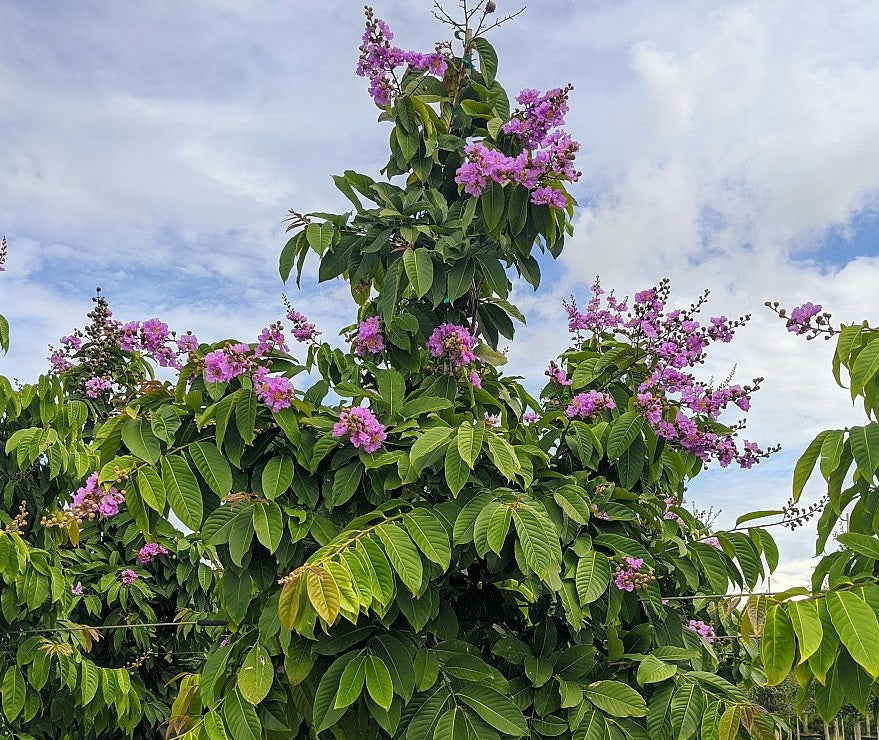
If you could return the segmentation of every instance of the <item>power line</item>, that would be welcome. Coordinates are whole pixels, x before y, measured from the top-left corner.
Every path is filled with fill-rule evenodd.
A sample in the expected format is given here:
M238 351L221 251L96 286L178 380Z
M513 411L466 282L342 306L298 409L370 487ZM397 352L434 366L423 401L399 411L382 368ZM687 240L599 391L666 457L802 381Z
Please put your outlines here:
M227 620L217 619L203 619L195 621L171 622L131 623L108 625L82 625L26 630L19 630L18 634L37 634L80 631L84 629L97 631L136 628L180 627L189 625L205 627L227 626Z

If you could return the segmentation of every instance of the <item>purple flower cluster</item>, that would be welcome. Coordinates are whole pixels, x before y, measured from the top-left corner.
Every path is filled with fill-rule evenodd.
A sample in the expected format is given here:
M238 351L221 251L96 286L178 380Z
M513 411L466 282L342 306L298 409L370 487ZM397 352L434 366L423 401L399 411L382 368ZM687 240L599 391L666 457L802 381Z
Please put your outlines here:
M716 638L715 632L712 626L701 620L690 619L687 625L687 628L702 637L708 644L713 644Z
M291 308L286 314L287 318L293 325L292 332L294 339L299 342L306 342L315 340L321 333L303 314Z
M810 328L810 323L812 318L820 313L823 305L807 302L802 305L793 309L786 323L787 331L798 334L805 334Z
M139 575L134 570L128 569L124 569L120 575L120 580L123 586L126 587L130 585L139 579Z
M137 551L137 556L138 562L142 565L149 564L152 560L161 555L167 555L169 551L163 546L157 543L152 542L146 544Z
M523 417L523 421L528 424L535 422L539 418L537 413L529 410L524 413Z
M97 377L93 377L85 381L84 385L86 396L90 398L96 398L104 392L110 389L111 385L110 381L104 378Z
M339 421L334 425L332 433L333 437L342 437L347 435L352 445L356 448L361 448L368 453L376 451L386 438L385 428L368 408L362 407L354 407L341 410L339 417Z
M271 325L262 329L258 337L257 345L254 351L254 357L263 357L273 350L286 353L288 349L284 335L284 328L281 322L279 321Z
M384 338L381 332L379 316L370 316L359 324L357 333L354 339L354 350L356 355L361 357L367 354L376 354L382 352L385 348Z
M638 292L634 297L632 309L611 294L603 301L604 292L596 279L586 310L581 313L573 301L565 304L571 333L588 332L596 336L609 332L624 335L643 352L651 373L637 388L635 404L659 436L706 462L714 458L724 467L735 461L740 467L749 468L768 454L747 439L740 450L730 432L715 432L711 425L728 407L735 406L744 411L750 410L751 394L759 388L760 379L756 379L753 386L727 384L713 388L697 380L689 369L704 362L707 348L712 341L730 343L736 328L747 322L748 316L734 321L724 316L712 317L706 326L694 318L707 295L687 310L664 310L670 289L666 280L656 288Z
M469 194L478 197L491 181L503 185L510 183L519 184L531 191L531 202L536 205L546 204L556 208L566 208L568 201L564 191L551 185L561 180L577 181L581 173L575 170L574 163L580 145L560 128L564 123L569 91L573 88L556 88L542 95L537 90L527 89L518 94L517 101L524 107L502 127L503 132L521 140L525 148L516 157L508 156L497 150L488 148L484 142L477 142L464 147L467 158L456 172L456 181Z
M718 550L722 550L722 547L718 538L713 536L704 539L703 542L708 545Z
M631 592L639 585L636 575L642 566L644 562L642 558L626 557L623 563L615 572L614 584L616 588L622 591Z
M553 381L554 381L560 385L566 387L571 385L572 381L568 378L567 373L564 369L558 366L554 361L550 361L548 368L544 373Z
M587 418L606 409L614 409L616 405L612 398L608 393L592 390L586 392L577 394L573 397L566 410L566 415L570 418Z
M467 328L463 326L445 323L439 326L432 332L428 342L428 346L431 356L447 359L456 369L472 362L477 358L474 352L476 341Z
M226 344L223 349L215 350L205 355L202 361L204 366L205 380L210 383L227 382L242 375L253 368L253 361L250 355L250 349L248 345L243 343Z
M601 510L595 502L590 502L589 506L591 514L594 518L601 520L609 520L609 515L605 512Z
M270 376L267 367L258 367L253 373L253 383L257 396L271 411L276 412L289 407L295 398L295 390L290 380L280 376Z
M123 494L114 487L109 487L106 491L102 490L98 483L98 472L94 472L88 477L84 486L80 487L72 497L70 512L74 517L80 521L88 518L93 519L96 512L103 517L111 517L118 514L120 505L124 500Z
M83 586L80 580L76 584L71 586L71 591L72 595L78 596L83 594Z
M385 107L390 103L394 93L396 80L394 73L397 68L407 64L413 69L425 72L443 78L447 68L446 59L441 52L426 53L407 51L392 46L390 42L394 37L387 24L381 19L374 17L372 8L366 7L366 25L362 40L356 72L358 76L365 77L369 80L369 92L378 106Z
M468 379L472 387L476 389L482 389L482 382L481 377L477 370L472 370L469 375Z

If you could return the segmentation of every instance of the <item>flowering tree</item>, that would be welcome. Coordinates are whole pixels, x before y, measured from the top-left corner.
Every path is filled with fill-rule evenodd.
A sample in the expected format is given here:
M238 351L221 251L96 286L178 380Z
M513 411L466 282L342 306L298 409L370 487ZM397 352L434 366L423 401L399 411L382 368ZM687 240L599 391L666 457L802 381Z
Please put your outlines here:
M138 737L235 738L326 737L485 738L734 737L739 730L772 736L772 717L749 702L737 683L761 679L754 639L727 641L738 621L722 597L730 587L752 587L778 560L772 537L757 527L713 534L681 505L686 483L708 464L751 466L771 451L739 438L743 423L721 423L724 410L747 410L756 387L701 382L694 373L712 342L729 342L744 319L699 318L706 301L672 310L667 282L622 301L595 284L585 306L566 305L572 345L549 365L539 398L499 370L506 360L498 346L524 318L510 300L512 274L540 286L539 250L557 258L571 229L577 144L563 129L570 88L521 92L514 110L496 77L498 59L485 36L494 4L476 2L454 26L463 48L441 43L429 54L394 48L390 31L369 9L358 68L392 133L385 182L349 170L334 179L354 208L346 214L293 214L279 266L284 280L314 252L321 280L346 279L359 309L347 352L318 341L317 327L293 308L251 342L200 343L192 334L175 335L158 319L121 324L99 295L87 330L66 336L50 357L54 371L30 387L1 383L5 532L0 532L1 616L8 629L0 638L3 720L17 737ZM175 384L151 380L153 365L177 369ZM318 379L305 389L292 381L305 370ZM178 622L177 632L155 625Z
M779 684L792 670L800 686L799 702L812 685L817 712L826 721L833 719L843 706L849 703L864 713L877 688L875 682L879 675L879 656L875 647L879 638L879 579L876 572L879 559L879 519L875 514L879 490L876 483L879 472L879 401L879 330L864 323L833 327L830 315L819 306L808 302L788 313L777 304L767 304L785 320L788 330L809 339L837 337L833 359L833 376L843 388L843 369L848 375L848 386L853 401L860 399L868 419L864 425L821 431L798 460L793 475L792 502L797 503L816 466L826 485L826 495L808 511L819 514L816 555L822 556L812 575L811 589L796 589L773 598L753 598L747 605L740 628L746 636L760 633L763 664L770 684ZM825 555L827 544L839 525L843 531L835 535L837 550Z

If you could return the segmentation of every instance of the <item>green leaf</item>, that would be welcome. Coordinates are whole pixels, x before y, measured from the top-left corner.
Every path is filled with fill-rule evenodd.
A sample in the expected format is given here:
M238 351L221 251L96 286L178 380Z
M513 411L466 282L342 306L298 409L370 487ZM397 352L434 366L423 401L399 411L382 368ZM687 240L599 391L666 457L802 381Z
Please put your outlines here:
M627 685L617 681L607 680L594 682L583 688L584 697L599 709L615 717L642 717L647 715L647 706L643 697L634 689Z
M638 682L642 686L649 683L656 683L664 681L673 676L678 672L676 666L666 663L652 655L647 655L639 665L636 678Z
M852 532L846 532L837 536L837 540L844 546L857 553L865 556L874 560L879 560L879 540L875 537Z
M851 393L853 398L867 386L879 372L879 337L874 337L860 351L851 368Z
M403 403L399 410L401 416L405 419L414 418L421 415L453 407L452 402L446 398L435 396L423 396Z
M406 391L404 378L400 372L391 369L377 371L378 386L382 402L387 406L389 415L400 413Z
M836 469L840 463L844 446L844 434L842 430L830 430L822 443L820 454L820 470L823 477L828 478Z
M319 254L321 254L332 245L335 228L331 223L326 222L324 223L312 223L307 226L305 230L306 239L310 247Z
M284 528L283 516L280 507L273 501L266 502L257 502L253 508L253 526L258 540L270 553L274 553L280 544Z
M366 661L366 684L369 695L377 704L387 711L389 710L393 699L393 686L390 672L387 666L381 659L374 655L370 655Z
M718 723L718 740L734 740L737 736L743 711L743 706L739 704L734 704L727 707L720 719Z
M552 563L552 545L551 538L557 536L555 532L548 533L540 519L529 509L525 507L520 507L512 511L512 516L516 526L516 531L527 565L541 578L546 576Z
M793 498L794 502L798 502L807 481L811 475L821 450L825 438L828 432L822 430L809 445L806 450L796 463L794 471L793 482Z
M460 681L456 696L469 706L491 727L500 732L519 737L529 734L527 722L520 709L507 697L490 687L485 685L468 681Z
M334 623L339 613L341 605L340 601L341 597L339 587L332 574L328 570L311 568L306 573L306 584L309 601L317 614L330 626Z
M292 459L286 455L272 457L264 467L261 478L263 496L273 501L289 489L292 483L294 475L294 464Z
M493 231L499 225L504 214L505 196L503 187L497 183L491 181L478 198L482 211L483 220L489 232Z
M244 699L239 691L235 690L226 695L223 708L223 716L234 740L260 740L263 736L261 724L253 706Z
M874 474L879 466L879 424L874 422L864 426L852 427L849 432L849 438L853 455L860 473L868 483L872 481Z
M9 324L7 319L0 313L0 348L5 354L9 349Z
M521 465L516 454L514 449L507 440L493 432L487 432L485 438L488 448L489 455L500 473L508 480L511 481L515 478L516 473L521 469Z
M425 431L422 435L415 440L410 450L410 464L419 471L423 468L424 462L448 442L449 438L453 434L453 429L449 427L435 427Z
M128 449L132 454L153 465L158 461L161 451L160 441L153 433L149 423L144 419L139 418L135 419L128 419L122 426L122 439Z
M203 514L203 502L197 479L184 458L178 455L171 455L161 459L162 481L170 507L183 524L193 530L198 530L201 526Z
M768 685L776 685L780 683L789 675L795 655L795 633L787 613L777 605L773 605L767 610L760 643L762 661Z
M182 424L180 418L171 406L163 406L152 411L150 422L153 434L170 445L174 442L176 432Z
M313 707L313 716L314 732L317 734L335 725L345 712L345 708L339 709L334 706L335 697L339 688L341 677L347 666L357 655L354 651L339 657L324 674L319 683L314 696Z
M257 412L256 399L256 395L253 389L246 389L242 388L239 392L240 394L235 403L235 416L236 426L242 438L247 445L252 444L255 437L255 424Z
M866 670L873 679L879 677L879 622L873 609L862 599L854 593L846 591L831 591L825 597L826 603L834 628L853 659Z
M415 249L406 249L403 253L403 264L410 283L418 298L423 298L431 288L433 282L434 268L430 253L424 247Z
M215 445L209 442L198 441L191 444L188 449L193 462L210 488L221 497L231 492L233 481L231 468L228 462L221 454Z
M333 478L333 482L330 497L332 506L340 506L350 500L360 484L362 477L364 468L358 459L355 459L338 470L337 470Z
M699 728L704 706L704 694L696 683L684 683L677 688L671 703L671 712L672 726L676 731L676 737L680 740L685 740L695 734Z
M610 581L610 567L608 559L604 554L594 550L591 550L581 557L577 565L575 582L580 603L584 606L595 601L605 593Z
M473 44L479 56L480 64L480 69L487 87L491 87L496 78L498 66L498 57L492 45L483 37L478 37L473 40Z
M798 641L800 657L798 663L801 664L817 651L820 646L823 635L823 630L817 601L812 598L789 602L787 606L788 614Z
M365 679L366 657L359 655L348 663L341 675L333 706L337 709L343 709L354 703L359 697L362 691Z
M267 696L273 682L274 672L272 661L267 651L259 644L255 644L248 653L237 676L237 686L243 698L252 705L257 705Z
M460 455L457 444L449 444L447 448L444 464L445 479L453 496L457 495L469 479L470 470L467 464Z
M435 514L427 508L418 508L403 516L403 522L409 534L418 547L428 559L442 567L444 571L449 568L451 556L451 550L448 533L445 527Z
M447 279L447 296L450 302L454 304L457 299L469 292L472 286L475 272L475 266L473 261L469 259L464 259L456 262L449 271Z
M467 421L462 422L458 430L456 442L461 459L472 469L481 450L485 433L485 423L481 420L474 423Z
M382 543L389 560L402 581L412 593L416 594L420 591L423 579L423 566L420 555L412 540L405 530L396 523L390 522L377 527L375 531Z
M615 460L628 448L640 433L644 422L644 417L636 411L627 411L614 420L608 435L606 454L609 460Z
M23 676L18 666L13 663L7 669L2 682L2 705L4 714L10 722L14 721L24 708L26 696L26 688Z
M464 709L456 706L445 711L436 723L434 731L432 736L433 740L480 740L480 735L472 720Z
M783 510L760 510L758 511L749 512L737 518L735 525L737 527L744 523L755 520L783 514Z
M166 493L160 477L152 467L143 467L138 470L137 479L137 484L142 500L155 511L163 515L166 503Z

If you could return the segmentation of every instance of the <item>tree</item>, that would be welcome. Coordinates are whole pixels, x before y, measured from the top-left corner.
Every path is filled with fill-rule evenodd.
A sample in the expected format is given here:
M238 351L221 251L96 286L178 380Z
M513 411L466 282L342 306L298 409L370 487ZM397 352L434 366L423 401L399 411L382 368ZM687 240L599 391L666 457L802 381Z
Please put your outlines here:
M170 738L330 738L657 737L771 735L773 720L736 684L761 680L753 639L726 642L738 620L722 596L732 586L751 587L777 563L777 550L766 530L750 527L715 535L681 506L686 483L712 461L749 467L768 454L718 419L726 407L748 408L755 386L709 386L692 375L712 341L727 342L744 319L697 320L705 301L673 311L666 281L623 302L596 285L584 310L567 305L571 348L549 366L540 399L498 369L506 360L498 345L524 317L510 301L512 273L538 288L541 252L557 258L572 227L575 142L562 129L570 89L521 92L514 111L497 77L498 58L485 36L492 4L478 2L455 27L464 49L443 43L428 55L394 48L387 27L368 10L359 68L392 134L385 182L349 170L333 179L354 208L343 214L293 212L279 267L285 281L314 252L321 280L346 279L359 309L348 353L317 341L317 329L290 306L286 321L265 328L256 342L199 343L191 334L175 336L158 319L121 324L99 295L87 331L66 336L52 358L54 372L19 390L0 382L7 530L0 534L1 614L9 630L1 637L2 711L10 732L25 738L149 736L161 727ZM176 384L152 380L151 364L178 368ZM128 626L99 642L84 624ZM294 389L292 380L306 370L319 378L307 389ZM288 333L305 347L301 365L288 348ZM177 633L138 624L178 621ZM20 641L17 630L51 630ZM181 654L196 653L192 666L183 671Z

